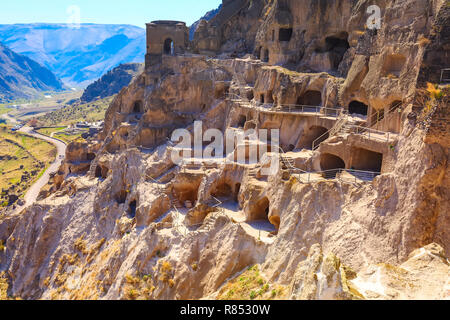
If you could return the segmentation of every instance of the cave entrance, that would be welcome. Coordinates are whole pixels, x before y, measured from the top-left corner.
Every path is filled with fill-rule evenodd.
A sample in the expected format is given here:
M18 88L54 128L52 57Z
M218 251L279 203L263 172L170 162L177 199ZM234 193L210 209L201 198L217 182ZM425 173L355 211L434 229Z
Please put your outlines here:
M88 161L93 161L96 157L95 153L87 153L87 157L86 155Z
M337 70L344 57L345 54L350 47L348 40L348 32L344 32L337 36L330 36L325 39L326 49L327 52L330 52L330 56L332 64L333 69Z
M129 217L134 218L135 218L136 214L137 205L137 201L135 200L134 200L130 202L129 207L128 213Z
M258 201L254 206L251 211L250 218L251 221L269 221L270 205L270 203L267 197L264 197L264 198Z
M212 193L213 196L217 198L225 198L229 197L233 194L232 192L232 188L229 184L225 183L222 183L218 185Z
M369 115L368 114L368 106L365 104L359 101L352 101L349 105L349 114L357 114L365 116Z
M139 100L140 101L135 101L133 107L133 113L134 113L138 114L143 113L143 102Z
M263 49L264 48L260 47L256 50L256 58L259 60L263 59L262 58Z
M384 62L383 68L383 72L385 76L392 76L399 77L404 66L406 62L406 57L400 54L394 54L387 56L387 57Z
M164 54L169 55L174 55L174 43L172 39L169 38L165 40L164 45Z
M321 167L321 170L326 171L323 176L327 179L334 179L339 171L339 169L345 169L345 163L340 157L327 153L321 155L320 163Z
M126 202L126 197L127 199L128 193L124 190L122 190L116 194L115 199L118 204L122 204Z
M264 51L263 62L267 62L265 63L269 62L270 58L269 54L270 56L270 54L268 49L265 49Z
M280 28L279 33L279 41L282 42L288 42L291 40L293 33L293 29L291 28Z
M245 124L247 121L247 117L244 115L240 115L239 118L238 123L238 127L240 128L244 128Z
M238 202L238 199L241 187L241 183L236 183L235 188L235 201Z
M382 169L383 159L383 154L371 151L366 149L360 148L355 148L352 154L352 169L364 171L368 171L378 173L380 173Z
M298 144L298 148L312 150L313 148L313 143L316 147L317 146L321 143L329 138L328 129L324 127L320 126L312 126L303 134Z
M102 170L101 166L97 166L95 170L95 177L100 178L102 178Z
M265 98L264 94L261 94L260 97L260 101L263 105L265 102Z
M322 104L322 96L321 92L313 90L310 90L298 98L297 103L298 105L305 106L321 106Z

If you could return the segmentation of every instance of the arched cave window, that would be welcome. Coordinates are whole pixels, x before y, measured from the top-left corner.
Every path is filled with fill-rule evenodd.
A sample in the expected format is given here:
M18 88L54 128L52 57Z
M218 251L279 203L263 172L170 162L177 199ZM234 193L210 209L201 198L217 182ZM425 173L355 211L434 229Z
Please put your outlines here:
M280 28L279 33L279 41L282 42L288 42L291 40L293 33L293 29L291 28Z
M265 49L264 52L263 62L269 62L270 59L269 54L269 50L267 49Z
M341 63L346 52L350 47L348 40L348 33L344 32L337 36L330 36L325 39L326 47L325 51L331 53L331 57L333 66L333 69L337 70L340 64Z
M337 171L331 171L328 170L332 170L345 169L345 163L340 157L327 153L321 155L320 161L321 169L324 171L328 171L330 172L326 172L325 174L325 178L329 179L333 179L336 177Z
M303 95L298 98L297 103L298 105L313 106L321 106L322 104L322 96L321 92L313 90L309 91L308 91Z
M357 114L365 116L369 115L368 114L368 106L365 104L361 102L357 101L352 101L349 105L349 114Z
M382 168L383 158L383 154L375 152L361 148L357 148L353 150L352 159L352 168L356 170L369 171L375 172L377 173L381 172Z
M318 126L313 126L304 132L298 144L298 148L312 150L313 148L313 144L315 141L315 146L317 146L324 141L328 139L329 135L330 134L326 134L328 131L328 129L324 127Z
M165 40L164 45L164 54L170 55L174 55L174 43L172 39L169 38Z
M87 159L88 161L92 161L94 160L96 156L95 153L87 153Z
M388 56L387 56L384 62L383 68L383 72L385 76L392 76L399 77L403 68L403 67L406 62L406 57L400 54L393 54Z
M142 101L136 101L133 106L133 113L143 113L143 105Z
M241 115L239 116L238 127L240 128L244 128L245 124L247 121L247 117L245 115Z
M135 218L136 214L137 205L137 201L135 200L134 200L130 202L129 207L128 214L131 218Z

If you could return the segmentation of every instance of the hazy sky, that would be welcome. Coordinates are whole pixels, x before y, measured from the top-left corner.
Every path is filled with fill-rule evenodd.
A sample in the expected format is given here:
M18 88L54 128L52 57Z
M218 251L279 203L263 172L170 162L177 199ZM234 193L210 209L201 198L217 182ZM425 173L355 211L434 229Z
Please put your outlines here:
M141 27L145 27L145 23L155 20L177 20L184 21L189 25L196 21L208 11L218 7L222 0L123 0L121 1L113 0L14 0L12 1L2 1L0 13L0 24L44 22L49 23L73 23L79 14L81 23L120 24L133 24Z

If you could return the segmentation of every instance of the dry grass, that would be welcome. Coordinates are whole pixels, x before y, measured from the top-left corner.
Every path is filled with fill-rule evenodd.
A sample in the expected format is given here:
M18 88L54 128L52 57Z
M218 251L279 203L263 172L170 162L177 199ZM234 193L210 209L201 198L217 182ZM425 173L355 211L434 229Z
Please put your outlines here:
M0 162L0 186L2 193L0 196L0 201L3 206L8 205L8 194L14 194L23 196L28 188L42 175L46 167L55 160L56 152L56 148L51 144L45 141L26 135L16 132L12 132L8 126L0 126L0 155L2 158Z
M223 287L218 296L217 300L246 300L273 299L282 297L285 289L280 286L276 287L271 286L260 274L259 267L256 265L249 268L246 271L236 278L230 281Z

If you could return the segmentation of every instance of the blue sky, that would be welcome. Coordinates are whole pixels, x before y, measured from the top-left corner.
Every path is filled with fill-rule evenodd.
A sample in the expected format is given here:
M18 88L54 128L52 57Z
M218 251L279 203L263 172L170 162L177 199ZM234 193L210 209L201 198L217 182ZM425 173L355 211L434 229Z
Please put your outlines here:
M120 24L130 24L145 27L145 23L154 20L177 20L184 21L189 25L196 21L208 11L217 8L223 0L123 0L121 1L111 0L14 0L12 1L2 1L0 13L0 24L27 23L39 22L52 23L58 23L71 22L76 15L77 8L79 8L81 23Z

